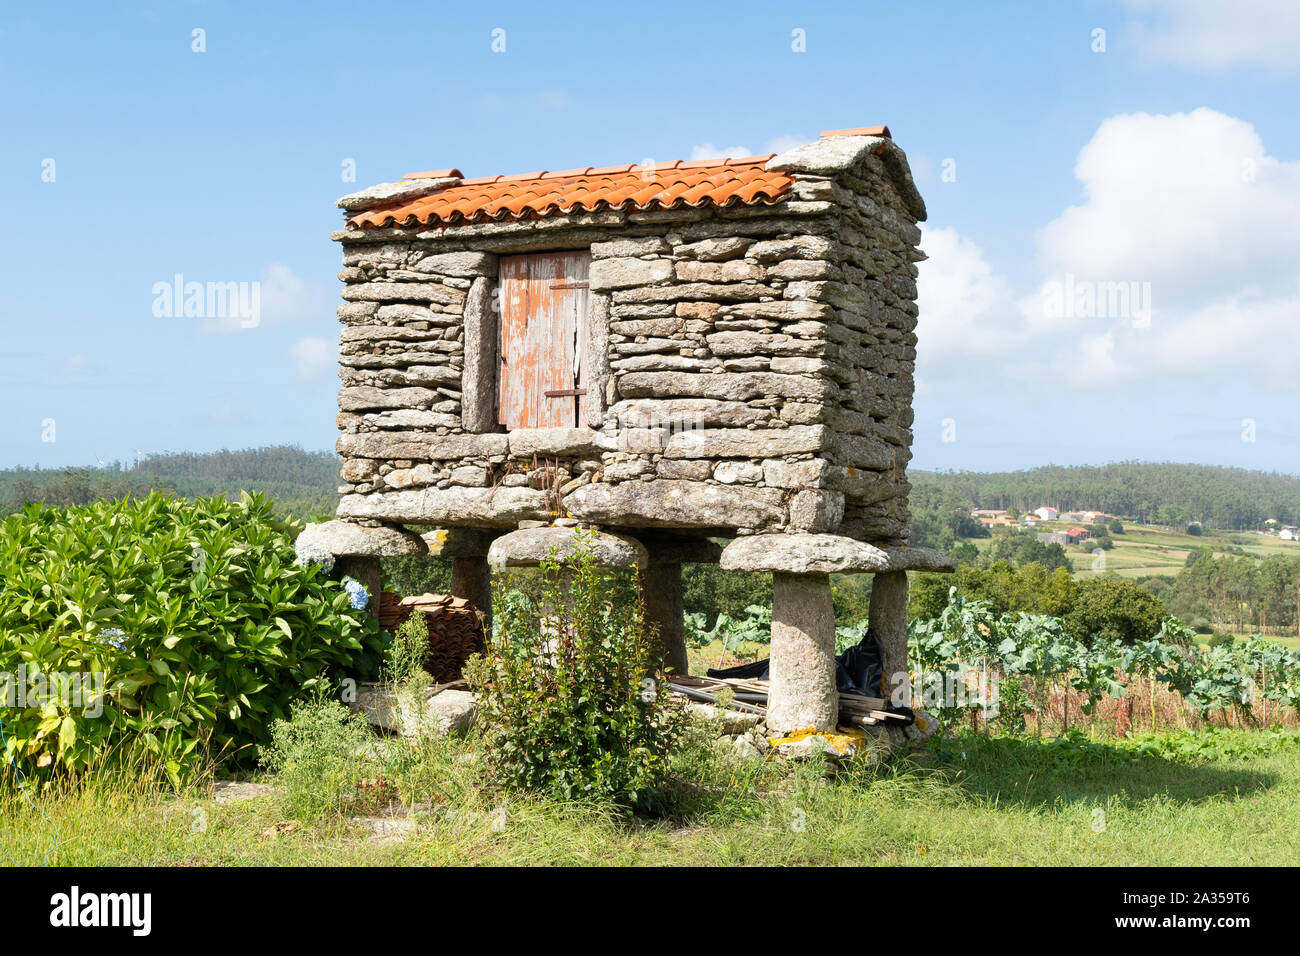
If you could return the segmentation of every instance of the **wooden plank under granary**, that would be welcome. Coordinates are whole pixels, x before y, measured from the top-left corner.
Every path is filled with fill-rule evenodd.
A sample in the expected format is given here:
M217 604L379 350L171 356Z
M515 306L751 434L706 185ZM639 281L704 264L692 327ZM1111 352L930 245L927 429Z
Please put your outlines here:
M586 404L582 359L586 345L589 294L587 284L590 255L586 252L544 253L502 257L500 264L500 341L499 419L507 428L572 427L585 420Z

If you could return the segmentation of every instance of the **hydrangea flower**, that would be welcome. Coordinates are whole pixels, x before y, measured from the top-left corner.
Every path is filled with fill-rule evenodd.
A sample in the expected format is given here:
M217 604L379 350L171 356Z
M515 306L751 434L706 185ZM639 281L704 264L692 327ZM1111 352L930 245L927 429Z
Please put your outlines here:
M121 629L115 628L105 628L101 633L101 641L106 644L118 649L122 648L125 642L125 634Z
M345 590L349 594L350 605L353 609L362 610L368 606L370 599L367 589L361 582L351 577L345 577L342 583Z
M334 567L335 557L331 552L319 545L299 542L295 544L296 561L300 565L305 565L317 564L322 566L324 572L329 573Z

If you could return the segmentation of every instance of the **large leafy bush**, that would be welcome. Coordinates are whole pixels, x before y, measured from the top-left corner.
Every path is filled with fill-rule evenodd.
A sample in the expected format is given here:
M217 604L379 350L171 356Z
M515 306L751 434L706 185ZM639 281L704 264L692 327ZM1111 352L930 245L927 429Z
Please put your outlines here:
M541 582L535 599L510 588L503 575L498 578L494 598L496 633L487 653L471 659L466 675L480 696L480 719L485 729L488 763L497 779L508 787L543 792L566 799L607 799L627 805L643 803L663 780L680 724L664 685L649 678L658 664L655 634L647 625L634 574L599 570L586 541L571 555L571 572L552 561L541 564Z
M313 567L295 563L293 526L276 518L266 497L244 495L239 503L216 498L187 501L157 494L58 510L32 505L0 522L0 674L78 672L104 682L100 701L42 702L2 710L9 751L29 773L75 772L107 761L144 763L159 767L177 784L193 775L205 760L251 755L251 745L265 741L273 720L287 716L291 703L325 679L372 666L378 650L378 628L372 618L351 608L346 590Z

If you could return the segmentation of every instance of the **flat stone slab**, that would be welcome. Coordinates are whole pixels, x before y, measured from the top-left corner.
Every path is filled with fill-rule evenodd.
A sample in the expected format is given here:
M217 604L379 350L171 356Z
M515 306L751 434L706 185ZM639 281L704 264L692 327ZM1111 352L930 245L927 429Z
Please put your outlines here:
M348 705L353 711L361 713L370 724L390 732L412 739L464 733L471 727L477 717L478 710L477 699L471 692L448 689L441 690L421 700L405 698L385 686L363 685L357 688L356 699Z
M414 556L428 554L428 547L418 534L392 527L368 527L342 520L334 520L307 525L296 541L296 546L322 549L336 556L364 556L383 557Z
M494 540L488 551L488 563L495 567L536 567L548 559L566 563L579 545L578 529L571 527L524 528L504 535ZM597 567L617 569L634 567L644 569L648 563L648 555L645 547L633 538L608 532L596 532L592 548ZM583 532L583 537L588 537L591 532Z
M956 568L951 556L939 550L907 546L880 548L846 536L808 533L770 533L737 538L724 547L719 565L725 570L795 573L872 573L894 571L952 572Z
M274 792L275 788L268 784L240 781L224 780L215 783L213 787L213 800L219 804L231 804L240 803L265 796Z
M883 570L896 571L923 571L949 573L955 571L955 563L952 557L945 552L928 548L906 546L886 548L890 566Z
M457 177L411 180L378 184L340 198L336 202L336 206L350 212L373 209L382 206L406 202L425 196L459 182Z
M739 537L724 547L720 561L723 570L799 574L866 573L890 569L887 551L846 536L809 533L775 533Z
M788 516L785 489L713 484L692 480L659 479L652 481L626 481L614 484L604 482L587 484L564 496L564 508L574 517L592 524L630 528L770 528L784 523ZM696 378L715 378L715 375L697 375Z
M616 438L589 428L540 428L518 429L509 433L509 455L515 458L527 458L534 455L564 457L597 457L604 451L613 451L617 449Z

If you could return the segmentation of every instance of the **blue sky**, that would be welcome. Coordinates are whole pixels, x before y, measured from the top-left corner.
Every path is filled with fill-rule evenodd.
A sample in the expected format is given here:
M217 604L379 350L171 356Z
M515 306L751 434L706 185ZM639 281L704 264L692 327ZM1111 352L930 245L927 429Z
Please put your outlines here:
M334 442L336 328L338 195L412 171L455 165L468 176L767 151L841 127L886 123L909 156L930 212L923 243L914 468L984 470L1133 459L1195 461L1300 473L1300 6L1291 0L1123 0L1113 3L626 4L564 11L539 4L50 3L0 12L0 119L6 224L0 232L3 395L0 465L81 465L168 450L206 450L286 442L327 449ZM178 275L199 282L261 282L261 320L257 327L154 314L154 286ZM1048 315L1049 292L1066 284L1135 283L1128 312ZM505 52L492 51L496 29L504 30Z

